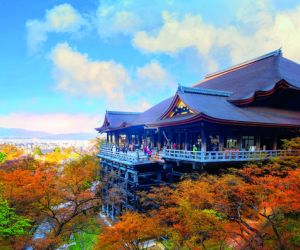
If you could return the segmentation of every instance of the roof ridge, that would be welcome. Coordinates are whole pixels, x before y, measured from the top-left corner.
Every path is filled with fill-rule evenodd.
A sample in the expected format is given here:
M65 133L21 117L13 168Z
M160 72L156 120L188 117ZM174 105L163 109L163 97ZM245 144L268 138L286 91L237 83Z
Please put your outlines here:
M268 58L274 56L282 56L282 52L281 48L278 49L273 51L258 57L251 59L235 65L229 67L219 71L217 71L213 73L207 74L204 79L208 79L212 77L216 77L217 76L231 71L248 65L255 62Z
M112 111L106 110L106 113L113 114L122 114L127 115L125 114L132 115L137 115L143 113L141 112L136 112L122 111Z
M283 79L282 73L280 67L280 61L282 57L277 57L279 58L276 58L275 62L274 62L276 70L278 74L279 78Z
M193 93L209 95L219 96L228 97L233 93L229 91L224 91L220 90L212 89L201 88L187 87L181 85L179 86L177 91L179 91L183 93L187 92L188 93Z

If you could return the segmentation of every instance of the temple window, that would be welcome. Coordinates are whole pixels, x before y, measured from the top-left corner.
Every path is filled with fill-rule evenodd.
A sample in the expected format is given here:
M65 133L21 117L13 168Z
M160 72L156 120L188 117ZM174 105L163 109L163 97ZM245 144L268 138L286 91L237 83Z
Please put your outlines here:
M253 136L242 136L242 148L248 150L252 147L256 146L255 145L255 137Z

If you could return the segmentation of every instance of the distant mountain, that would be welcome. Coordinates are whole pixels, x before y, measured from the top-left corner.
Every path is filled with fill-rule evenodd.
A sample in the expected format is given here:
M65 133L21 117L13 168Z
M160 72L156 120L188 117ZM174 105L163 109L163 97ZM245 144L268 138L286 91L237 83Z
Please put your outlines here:
M22 139L37 138L46 137L50 135L52 134L40 131L34 131L17 128L1 128L0 126L0 138L9 138Z
M45 139L50 139L71 140L87 140L95 138L98 135L95 133L80 133L60 134L53 134L41 131L34 131L17 128L1 128L0 126L0 138L11 139L30 139L34 138Z

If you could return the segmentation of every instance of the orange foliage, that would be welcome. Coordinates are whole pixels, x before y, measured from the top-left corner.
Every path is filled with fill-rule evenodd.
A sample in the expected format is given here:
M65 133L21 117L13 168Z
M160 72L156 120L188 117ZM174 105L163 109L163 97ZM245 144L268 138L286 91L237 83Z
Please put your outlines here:
M7 156L6 160L11 161L9 160L14 160L18 158L22 155L23 155L24 152L20 149L12 145L8 144L1 144L0 147L0 152L5 153Z
M7 166L7 168L1 168L0 173L0 180L2 184L3 197L8 200L11 206L16 209L17 213L31 219L35 226L46 220L52 222L53 228L47 237L48 243L54 246L63 239L68 239L74 230L78 229L88 220L89 216L95 216L100 205L100 198L98 194L99 184L97 173L98 163L94 157L83 157L82 159L66 164L59 170L47 163L40 163L33 160L24 161L20 160L21 165L13 161L13 166ZM36 241L31 244L40 244ZM46 245L45 241L42 245ZM93 183L93 189L91 188Z
M99 236L98 244L96 245L95 249L104 249L110 250L120 249L118 250L127 249L141 249L142 243L150 239L157 238L161 235L162 231L161 231L159 223L158 218L152 218L145 215L139 214L135 212L127 212L121 217L121 221L117 223L111 227L107 227L104 229L104 233Z

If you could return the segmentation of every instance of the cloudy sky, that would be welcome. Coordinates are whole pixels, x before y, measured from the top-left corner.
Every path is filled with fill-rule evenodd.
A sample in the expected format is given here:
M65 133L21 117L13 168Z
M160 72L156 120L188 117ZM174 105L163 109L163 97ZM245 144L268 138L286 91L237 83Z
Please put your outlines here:
M14 127L58 133L73 132L91 132L94 127L101 125L105 110L142 111L174 93L178 83L189 86L202 79L204 75L282 47L283 55L300 63L300 2L289 0L227 0L191 0L187 1L177 0L122 0L74 0L70 1L50 0L0 0L0 127Z

